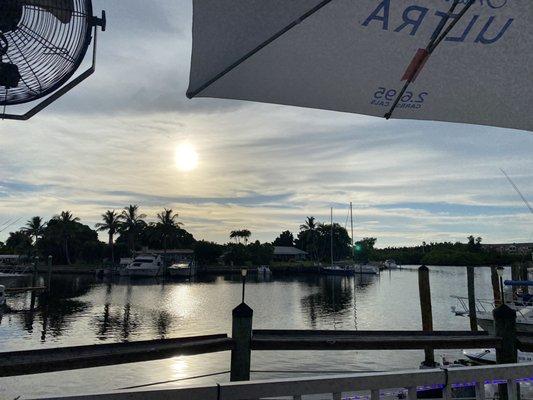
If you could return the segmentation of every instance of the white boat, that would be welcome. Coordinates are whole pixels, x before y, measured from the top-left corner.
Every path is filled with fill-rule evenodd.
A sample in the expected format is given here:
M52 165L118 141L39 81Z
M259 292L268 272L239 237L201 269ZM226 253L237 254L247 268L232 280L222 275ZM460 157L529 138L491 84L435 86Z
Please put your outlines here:
M133 264L134 259L130 258L121 258L120 261L118 268L119 275L122 276L127 276L128 274L127 268L132 262Z
M516 328L517 332L526 332L533 333L533 307L529 306L530 307L516 308ZM494 335L494 319L492 311L477 311L476 313L478 325L484 330Z
M6 286L0 285L0 306L4 306L6 302L5 291L5 287Z
M189 262L185 261L187 262L182 262L171 265L168 269L169 274L173 277L186 278L190 278L196 275L196 267L194 261Z
M358 264L354 266L354 272L357 274L371 274L375 275L379 274L379 267L369 264Z
M127 266L126 269L127 275L131 277L155 277L163 275L163 263L161 257L155 255L145 254L136 256L132 263Z
M494 349L475 349L471 350L463 350L463 355L473 362L481 364L496 364L496 353ZM533 353L529 353L518 351L517 353L518 363L528 363L533 362Z
M353 276L355 273L354 267L349 266L330 265L332 266L324 267L323 266L321 270L323 274L328 275L349 276Z
M394 260L391 259L384 261L383 265L385 269L398 269L398 266Z
M508 298L507 293L505 293L506 300L505 302L508 306L516 311L516 328L518 332L533 332L533 306L530 302L526 305L519 299ZM494 323L493 310L496 308L494 302L489 300L476 299L476 312L477 324L484 330L494 335ZM450 307L452 311L456 316L469 317L468 298L456 296L450 296L458 301L459 307L455 306Z

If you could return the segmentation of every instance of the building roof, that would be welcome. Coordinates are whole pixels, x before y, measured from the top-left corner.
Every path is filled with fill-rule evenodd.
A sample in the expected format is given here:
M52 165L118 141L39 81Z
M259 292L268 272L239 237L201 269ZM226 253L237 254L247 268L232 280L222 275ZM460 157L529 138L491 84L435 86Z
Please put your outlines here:
M308 253L295 247L281 246L274 246L274 255L307 255Z
M166 252L167 255L174 254L193 254L194 252L193 250L189 249L167 249ZM164 250L151 250L150 249L146 250L147 253L156 254L164 254L165 252Z

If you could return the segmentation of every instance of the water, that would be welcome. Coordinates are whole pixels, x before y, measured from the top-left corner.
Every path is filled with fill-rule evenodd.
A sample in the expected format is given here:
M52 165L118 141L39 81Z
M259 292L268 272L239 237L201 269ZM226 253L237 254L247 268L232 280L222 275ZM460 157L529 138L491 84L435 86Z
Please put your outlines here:
M3 315L0 324L0 351L8 351L188 336L231 332L231 311L241 300L241 284L239 276L230 277L216 276L201 278L194 282L158 282L154 280L132 281L125 279L107 282L88 276L55 276L53 283L53 301L46 307L38 307L31 313L31 296L27 294L9 298L8 302L16 311ZM254 309L254 328L259 329L417 330L421 328L416 267L384 272L380 276L344 277L306 276L274 277L268 280L249 277L246 287L246 301ZM131 386L163 382L150 388L169 388L228 381L229 351L198 356L177 357L156 361L0 379L0 398L28 397L103 392ZM327 371L378 371L417 368L423 357L423 351L255 351L252 355L252 379L310 375ZM430 274L435 330L469 330L469 319L454 316L449 309L455 302L450 295L466 296L466 269L459 267L430 267ZM476 295L481 298L490 298L492 294L489 268L476 269ZM29 282L6 282L7 286L25 285ZM460 351L451 350L445 354L460 356Z

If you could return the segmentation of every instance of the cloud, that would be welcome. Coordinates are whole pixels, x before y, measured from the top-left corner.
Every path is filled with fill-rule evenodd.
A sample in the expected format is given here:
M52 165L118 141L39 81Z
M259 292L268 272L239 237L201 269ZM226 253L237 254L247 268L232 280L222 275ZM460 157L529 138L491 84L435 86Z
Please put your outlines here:
M92 226L107 208L119 209L130 203L139 203L152 220L163 206L176 209L187 228L198 237L226 242L229 230L247 226L258 240L271 240L283 230L296 230L308 214L327 222L331 205L338 223L346 223L348 202L353 202L356 216L356 237L377 236L379 246L437 240L463 240L470 233L485 237L485 241L531 241L532 217L499 170L503 168L511 175L527 197L533 199L533 161L530 155L533 136L523 132L467 125L426 122L390 121L350 114L244 102L207 99L186 100L191 46L191 3L184 0L110 1L96 0L93 8L107 10L109 30L99 35L98 64L94 76L29 122L0 122L0 221L41 215L47 218L68 208ZM200 156L200 168L190 173L179 172L174 165L175 146L185 141L194 144Z

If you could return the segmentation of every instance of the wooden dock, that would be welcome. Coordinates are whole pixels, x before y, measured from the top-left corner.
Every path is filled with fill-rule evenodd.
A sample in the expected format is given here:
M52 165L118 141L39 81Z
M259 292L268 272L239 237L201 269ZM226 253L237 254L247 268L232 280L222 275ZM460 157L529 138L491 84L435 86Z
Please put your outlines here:
M497 348L501 348L501 338L489 335L485 332L455 331L435 331L431 332L413 331L334 331L282 330L254 330L251 345L253 350L407 350L424 349L429 347L436 349Z
M0 353L0 377L32 374L112 365L161 359L179 355L195 355L230 350L234 342L225 334L158 340L141 341L129 343L117 343L24 351L6 352Z

